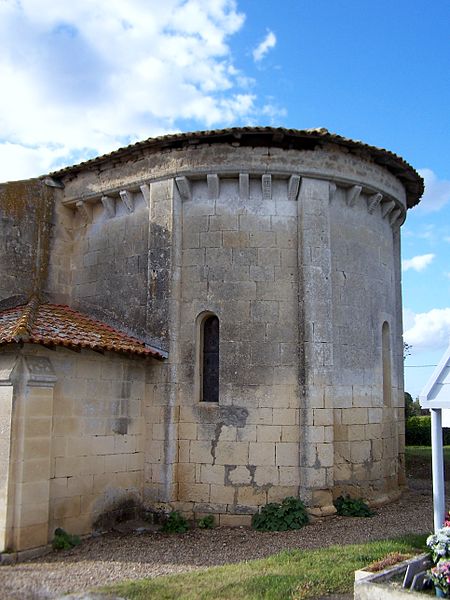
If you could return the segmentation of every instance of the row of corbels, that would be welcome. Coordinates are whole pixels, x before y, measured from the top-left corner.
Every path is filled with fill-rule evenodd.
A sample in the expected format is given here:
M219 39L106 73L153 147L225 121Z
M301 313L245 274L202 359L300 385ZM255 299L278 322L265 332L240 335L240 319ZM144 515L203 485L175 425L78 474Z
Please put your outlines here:
M192 197L192 188L190 179L187 176L175 177L175 182L179 192L183 200L190 200ZM83 216L86 223L91 223L93 215L93 199L88 200L80 199L75 203L76 207ZM218 174L207 174L208 195L212 199L216 199L219 197L220 181ZM247 174L239 174L239 193L242 200L248 199L250 194L250 176ZM116 199L109 195L102 195L100 199L106 213L110 218L114 217L116 213ZM128 213L134 212L134 192L127 190L119 190L119 196ZM262 196L264 200L268 200L272 198L272 174L263 174L261 178L262 190ZM296 175L292 175L289 179L288 186L288 199L295 200L298 194L300 182L300 176ZM148 184L140 185L140 190L148 206L150 193Z
M185 176L175 177L175 182L180 195L183 200L192 200L192 188L190 179ZM220 188L220 179L218 174L207 174L206 178L208 190L208 195L210 199L214 200L219 198ZM238 177L239 193L240 200L245 200L249 199L250 193L250 175L247 173L240 173ZM263 200L272 200L272 174L263 174L261 177L261 191ZM291 175L288 181L288 188L287 192L288 200L296 200L298 193L301 179L299 175Z
M89 224L92 223L93 213L93 204L92 200L78 200L75 204L77 208L83 216L85 221ZM129 190L119 190L119 196L120 200L129 214L133 213L135 208L135 194ZM105 212L109 218L113 218L116 214L116 199L112 196L106 194L99 197ZM149 206L150 199L149 184L144 184L139 187L145 201Z
M377 207L381 204L381 212L382 218L388 218L391 225L394 225L399 219L403 220L405 212L395 201L384 197L382 193L378 192L367 195L367 207L369 214L373 214ZM175 181L182 200L192 200L192 188L190 180L185 176L180 177L176 177ZM296 200L299 192L301 179L300 175L291 175L288 180L287 189L287 200ZM345 196L346 204L350 207L354 206L358 201L364 189L359 185L354 185L345 189ZM207 178L208 194L211 199L217 199L219 196L219 190L220 180L218 174L207 174ZM272 200L272 174L263 174L261 177L261 191L263 200ZM239 195L241 200L245 200L249 198L249 174L239 174ZM333 197L337 187L335 183L330 183L330 199Z
M405 210L393 200L385 197L379 192L365 195L369 214L373 214L380 205L382 218L387 218L392 225L404 220ZM183 201L192 200L192 181L186 176L175 177L175 184ZM219 198L220 188L220 178L218 174L207 174L206 178L209 197L214 200ZM287 187L287 199L295 201L298 196L302 176L292 175L288 178ZM363 189L361 185L354 185L345 189L345 196L346 204L350 207L354 206L360 199ZM85 219L86 223L92 223L93 209L92 199L88 200L81 199L76 202L76 206ZM128 190L119 190L119 198L128 213L133 213L135 205L135 192ZM250 193L250 177L248 173L239 173L239 195L241 200L248 200ZM272 200L272 174L262 174L261 179L261 191L263 200ZM116 198L106 194L99 197L108 218L114 217L116 213ZM149 207L150 201L150 184L139 185L140 192ZM337 188L336 183L330 182L330 201L333 197Z
M392 226L397 223L400 219L403 220L405 212L395 201L385 197L379 192L366 195L367 207L369 214L373 214L378 206L381 206L381 215L383 219L387 218ZM361 185L355 185L346 189L345 199L348 206L351 207L357 203L363 190ZM334 192L336 188L335 184L329 184L334 187Z

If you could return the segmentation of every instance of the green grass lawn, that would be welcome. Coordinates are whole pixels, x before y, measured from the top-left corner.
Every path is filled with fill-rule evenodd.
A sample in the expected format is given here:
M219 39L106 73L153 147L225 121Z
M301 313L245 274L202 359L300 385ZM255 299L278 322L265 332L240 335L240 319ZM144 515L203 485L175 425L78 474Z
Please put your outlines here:
M431 461L431 446L405 446L405 455L408 457L418 457L427 458ZM450 446L444 446L444 459L450 459Z
M409 535L391 540L377 541L357 545L337 546L309 551L294 550L282 552L266 559L244 562L183 574L125 582L98 590L133 600L145 600L149 599L168 600L304 600L331 593L349 593L353 590L354 571L392 552L410 553L423 552L426 536Z
M426 536L409 535L399 538L356 545L338 546L310 551L293 550L285 551L266 559L238 563L176 575L124 582L103 588L99 591L131 600L273 600L305 600L328 594L350 593L353 589L354 571L382 558L390 552L412 553L424 551ZM424 478L431 477L431 447L408 446L405 451L408 476ZM450 445L444 448L444 459L450 459Z

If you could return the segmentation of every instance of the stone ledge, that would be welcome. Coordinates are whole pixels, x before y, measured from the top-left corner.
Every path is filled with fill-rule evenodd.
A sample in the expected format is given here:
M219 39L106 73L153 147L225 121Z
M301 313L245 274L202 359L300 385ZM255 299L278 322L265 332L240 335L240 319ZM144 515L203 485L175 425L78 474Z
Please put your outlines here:
M354 596L354 600L405 600L412 597L423 597L423 595L411 590L400 587L401 583L397 586L392 585L392 581L403 577L407 570L408 566L419 561L429 561L430 568L433 564L426 553L414 557L377 573L369 573L367 576L363 575L364 571L360 570L355 572Z
M6 552L0 553L0 565L11 565L20 562L28 561L48 554L52 552L52 545L50 544L45 545L34 548L16 552L12 552L10 553Z

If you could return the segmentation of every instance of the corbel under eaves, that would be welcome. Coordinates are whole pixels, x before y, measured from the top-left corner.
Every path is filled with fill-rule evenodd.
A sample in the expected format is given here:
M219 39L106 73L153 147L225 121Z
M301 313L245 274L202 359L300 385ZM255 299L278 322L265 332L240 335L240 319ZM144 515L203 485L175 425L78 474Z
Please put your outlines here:
M329 199L330 203L334 198L337 190L337 185L333 182L329 182Z
M401 217L402 211L400 208L395 208L391 213L389 219L390 225L394 226L397 221Z
M118 192L120 196L122 201L126 208L129 213L133 213L134 211L134 201L133 196L131 192L127 190L122 190Z
M83 200L78 200L76 203L76 207L79 211L83 217L86 223L88 224L92 223L92 207L90 204Z
M150 207L150 188L149 184L144 184L140 185L140 190L141 192L147 207Z
M382 204L381 212L382 214L383 219L384 218L390 214L395 208L396 207L396 203L392 200L386 202Z
M186 176L175 177L175 182L181 197L184 200L192 200L192 194L190 182Z
M368 197L367 201L368 203L368 210L369 214L373 214L376 208L381 202L383 198L382 194L378 192Z
M103 204L104 209L108 216L110 218L114 217L116 213L115 201L112 197L105 195L104 194L101 198L102 206Z
M270 174L263 174L261 179L262 191L262 199L265 200L271 200L272 198L272 175Z
M249 198L249 174L247 173L240 173L239 176L239 196L241 200L245 200Z
M299 190L300 182L300 176L298 175L291 175L288 182L288 189L287 194L288 200L293 200L294 202L297 198Z
M362 190L362 186L358 185L355 185L347 189L346 194L346 202L349 207L351 207L355 205L359 198Z
M207 174L207 180L208 194L209 198L213 200L218 199L219 195L219 176L216 174Z

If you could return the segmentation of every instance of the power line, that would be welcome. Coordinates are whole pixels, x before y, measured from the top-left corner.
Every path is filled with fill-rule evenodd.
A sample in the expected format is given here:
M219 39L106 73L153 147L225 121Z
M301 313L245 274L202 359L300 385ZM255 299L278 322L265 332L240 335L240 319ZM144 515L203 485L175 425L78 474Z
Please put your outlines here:
M422 368L431 367L435 367L438 365L404 365L404 368Z

